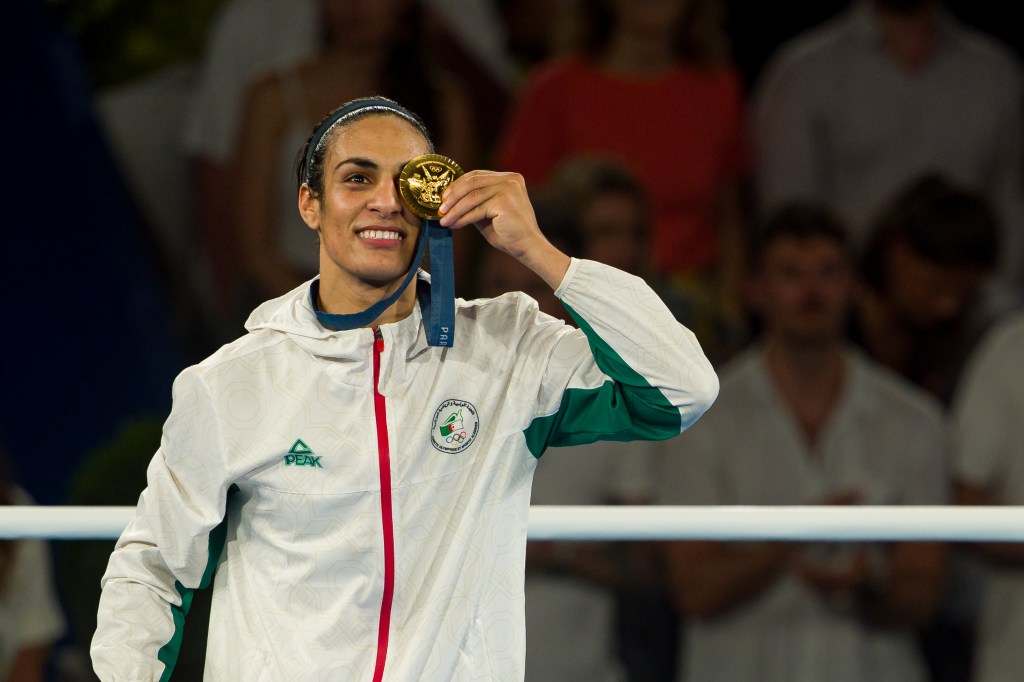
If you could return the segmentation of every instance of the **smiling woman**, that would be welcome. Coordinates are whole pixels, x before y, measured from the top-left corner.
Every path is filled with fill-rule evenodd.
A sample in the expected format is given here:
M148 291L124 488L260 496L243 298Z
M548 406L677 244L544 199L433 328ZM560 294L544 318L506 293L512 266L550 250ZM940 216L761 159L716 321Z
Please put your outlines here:
M320 234L320 276L258 307L247 321L248 334L177 377L173 405L136 514L115 547L104 580L91 656L101 680L167 679L172 673L193 589L214 585L204 680L373 679L484 679L523 680L525 659L523 573L531 482L538 458L550 447L604 440L666 439L676 435L703 414L717 393L717 378L693 335L680 325L643 280L596 262L571 259L544 238L520 175L474 169L448 183L428 232L476 228L491 246L513 257L550 286L576 319L577 329L538 311L536 301L519 292L477 302L452 298L452 345L431 342L435 282L418 275L424 230L396 187L404 167L431 151L430 137L416 116L392 100L373 98L347 103L318 125L307 143L300 177L299 210L306 225ZM243 386L247 409L236 407Z
M318 9L324 41L311 58L288 68L276 67L257 80L248 91L240 131L234 145L237 197L232 214L211 229L221 239L236 224L244 249L232 249L222 260L238 267L244 309L266 297L281 295L318 271L320 254L312 233L304 230L295 209L296 193L287 176L304 141L320 117L341 102L374 95L399 97L430 125L447 154L471 160L476 150L473 116L466 92L470 92L436 64L436 51L428 47L429 24L433 15L422 3L405 0L378 0L374 2L352 2L348 0L309 0ZM362 113L378 111L371 107Z
M317 303L322 311L333 314L351 314L364 310L396 291L411 268L421 222L401 201L396 180L406 162L431 150L431 144L421 123L406 111L364 101L361 107L327 118L321 136L314 135L307 144L304 178L299 191L299 210L304 223L320 235L320 285ZM409 289L382 322L391 322L408 315L415 298L415 289Z

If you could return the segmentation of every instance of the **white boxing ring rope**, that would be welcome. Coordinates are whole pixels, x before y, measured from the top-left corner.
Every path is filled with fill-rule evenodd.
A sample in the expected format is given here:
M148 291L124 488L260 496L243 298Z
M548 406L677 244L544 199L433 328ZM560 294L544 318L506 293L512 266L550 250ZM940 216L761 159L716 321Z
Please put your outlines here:
M983 541L1024 541L1024 507L900 506L534 506L530 508L528 533L531 540L748 540L885 541L897 540L978 542ZM0 539L41 538L67 540L116 539L135 513L133 507L35 506L0 506Z

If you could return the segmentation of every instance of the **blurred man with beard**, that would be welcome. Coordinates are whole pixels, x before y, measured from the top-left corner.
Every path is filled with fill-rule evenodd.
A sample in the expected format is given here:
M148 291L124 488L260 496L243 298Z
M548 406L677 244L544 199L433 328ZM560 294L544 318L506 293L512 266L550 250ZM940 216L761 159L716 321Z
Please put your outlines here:
M693 430L666 445L675 456L665 457L659 501L666 504L707 505L803 505L818 504L927 505L947 502L941 409L935 400L847 345L846 323L856 282L843 226L817 205L786 205L765 224L752 260L751 301L763 327L759 341L721 369L722 385L718 403ZM676 606L689 617L679 680L881 682L926 680L926 670L916 644L915 629L927 623L935 610L945 575L945 547L935 543L847 544L697 541L672 543L667 552Z

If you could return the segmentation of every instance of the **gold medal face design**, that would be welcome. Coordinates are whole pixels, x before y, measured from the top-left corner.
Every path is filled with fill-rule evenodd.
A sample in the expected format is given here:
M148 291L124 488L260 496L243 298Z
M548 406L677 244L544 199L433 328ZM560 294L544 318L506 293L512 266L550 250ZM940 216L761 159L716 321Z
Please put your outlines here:
M402 198L412 212L418 216L430 220L437 220L441 216L438 212L445 188L464 173L461 167L450 158L436 154L427 154L413 158L403 167L399 179L399 187Z

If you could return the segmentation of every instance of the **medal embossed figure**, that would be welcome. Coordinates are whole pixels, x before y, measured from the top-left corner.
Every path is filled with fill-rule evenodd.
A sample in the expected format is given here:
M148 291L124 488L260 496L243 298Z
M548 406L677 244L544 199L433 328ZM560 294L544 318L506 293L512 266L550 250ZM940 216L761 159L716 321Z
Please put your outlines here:
M428 309L424 310L425 324L429 345L450 347L454 340L454 273L451 231L440 225L438 212L445 188L465 172L450 158L437 154L427 154L413 158L403 167L398 181L400 194L404 202L413 213L423 219L423 232L429 243L429 270L431 277L431 295Z
M425 154L412 159L404 166L399 179L400 192L404 201L413 213L424 219L436 221L441 217L438 212L444 189L456 179L464 173L461 167L450 158L437 154Z

